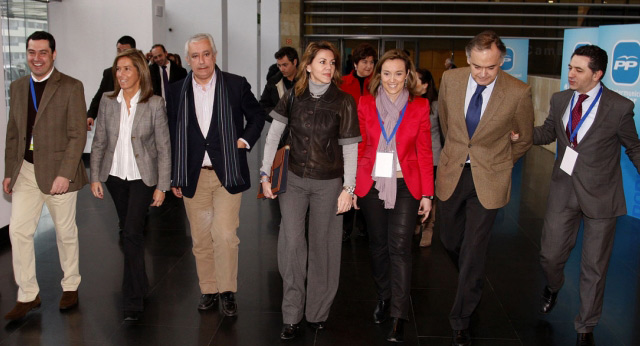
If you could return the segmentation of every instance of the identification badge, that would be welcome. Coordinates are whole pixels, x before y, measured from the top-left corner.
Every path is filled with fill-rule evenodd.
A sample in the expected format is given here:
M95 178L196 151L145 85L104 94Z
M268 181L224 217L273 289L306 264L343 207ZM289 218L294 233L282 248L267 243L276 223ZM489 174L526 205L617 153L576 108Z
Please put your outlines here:
M31 142L29 148L30 151L33 151L34 149L34 145L33 136L31 136Z
M374 176L379 177L389 178L393 177L393 152L387 153L389 152L377 152L376 157Z
M560 166L560 169L567 173L567 174L571 176L574 169L575 164L577 160L578 154L575 150L570 147L566 147L566 148L563 159Z

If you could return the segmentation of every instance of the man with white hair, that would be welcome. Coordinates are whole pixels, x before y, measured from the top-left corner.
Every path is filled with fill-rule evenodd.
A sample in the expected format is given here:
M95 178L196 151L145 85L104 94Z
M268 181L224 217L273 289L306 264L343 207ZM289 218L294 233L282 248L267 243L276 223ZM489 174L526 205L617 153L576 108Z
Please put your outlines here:
M251 91L251 86L244 77L221 71L216 65L217 50L210 34L195 34L185 44L186 60L192 70L183 80L171 85L167 102L173 150L172 181L172 190L175 196L183 199L190 225L197 271L201 293L198 310L214 309L219 299L224 315L231 316L238 314L234 295L237 290L238 251L239 239L236 234L238 226L242 192L250 188L250 174L246 159L247 153L259 139L264 123L265 114Z

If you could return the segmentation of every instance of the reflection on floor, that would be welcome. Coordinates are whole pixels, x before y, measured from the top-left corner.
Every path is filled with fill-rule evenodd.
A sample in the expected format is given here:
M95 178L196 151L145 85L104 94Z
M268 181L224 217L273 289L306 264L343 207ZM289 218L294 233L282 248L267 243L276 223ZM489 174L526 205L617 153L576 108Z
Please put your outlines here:
M234 318L225 317L218 311L200 313L196 309L199 293L188 225L181 202L172 198L162 208L151 211L146 232L146 260L151 289L142 319L136 323L122 323L121 286L123 258L119 245L116 213L110 199L96 200L85 187L79 194L78 219L80 232L82 281L79 307L67 313L60 313L57 306L61 294L59 283L62 276L51 221L44 216L36 236L37 270L43 307L28 314L24 320L7 324L0 331L0 344L5 345L319 345L383 345L389 324L373 325L371 317L376 297L370 274L366 238L358 237L343 245L340 287L325 330L317 332L303 325L301 337L285 343L280 342L282 282L277 268L276 245L279 212L276 203L255 200L254 191L244 194L239 235L241 240L238 301L240 314ZM540 232L545 208L553 155L535 146L515 168L512 201L500 211L492 234L484 296L472 321L473 345L573 345L575 341L573 321L579 307L578 282L581 243L577 245L567 265L565 286L560 292L558 304L551 314L544 316L537 314L539 295L544 285L538 258ZM622 216L618 222L615 246L608 275L603 317L595 332L598 345L638 345L640 341L640 250L640 220ZM422 250L415 242L411 320L406 329L406 345L450 345L451 333L447 316L454 297L457 277L454 267L445 254L436 231L433 246ZM0 315L6 314L14 305L16 293L11 263L11 247L5 244L0 250ZM259 145L250 155L251 165L256 172L261 149Z

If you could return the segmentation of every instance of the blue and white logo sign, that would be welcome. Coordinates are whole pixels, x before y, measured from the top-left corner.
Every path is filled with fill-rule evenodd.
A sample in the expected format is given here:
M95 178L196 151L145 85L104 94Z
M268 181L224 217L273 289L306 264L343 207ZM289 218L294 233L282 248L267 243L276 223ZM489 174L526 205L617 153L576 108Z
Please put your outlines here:
M510 47L506 47L506 54L504 58L504 62L501 68L505 71L509 71L513 68L514 64L515 56L514 50Z
M611 74L613 82L617 85L633 85L637 83L640 75L640 68L639 64L640 60L640 43L637 41L628 41L622 40L617 42L613 49L613 53Z

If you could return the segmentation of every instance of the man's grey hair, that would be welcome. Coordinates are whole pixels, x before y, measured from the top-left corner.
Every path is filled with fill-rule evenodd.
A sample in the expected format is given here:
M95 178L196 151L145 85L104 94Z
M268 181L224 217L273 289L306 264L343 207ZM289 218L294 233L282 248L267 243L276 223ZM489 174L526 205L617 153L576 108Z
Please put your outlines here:
M213 50L213 54L217 54L217 51L213 38L210 34L206 33L199 33L190 37L185 44L185 48L184 49L186 58L189 59L189 44L203 40L208 40Z

